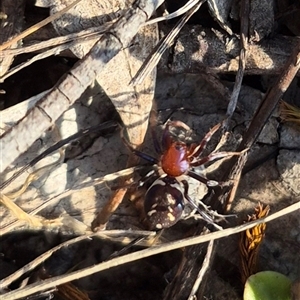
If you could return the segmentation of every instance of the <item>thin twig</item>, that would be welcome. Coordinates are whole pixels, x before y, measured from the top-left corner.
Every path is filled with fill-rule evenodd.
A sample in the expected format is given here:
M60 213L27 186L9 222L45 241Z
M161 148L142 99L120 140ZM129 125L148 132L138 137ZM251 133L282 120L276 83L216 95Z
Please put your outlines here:
M126 12L123 17L119 18L112 26L95 44L87 55L74 66L68 73L63 76L52 90L37 103L35 107L29 110L25 117L18 122L15 126L6 132L0 138L2 149L3 170L18 157L22 153L27 150L31 144L56 121L64 111L77 100L105 67L110 60L114 57L123 49L127 47L139 29L146 21L164 0L157 0L151 1L143 0L137 0ZM22 138L15 138L19 134ZM34 129L30 130L33 125Z
M136 74L131 80L130 84L135 85L140 84L150 73L154 69L158 63L165 50L169 48L180 31L187 22L192 16L201 6L206 0L201 1L195 1L197 2L180 20L165 37L161 39L157 45L149 55L148 57L143 63L139 70Z
M39 54L38 54L24 62L19 64L16 66L10 69L5 75L0 78L2 82L14 74L27 67L37 61L44 59L53 55L57 55L63 51L75 46L81 43L81 44L90 42L90 40L95 40L95 35L91 35L90 37L84 37L84 40L77 40L72 42L68 42L50 49ZM99 32L97 36L98 39L105 31L109 26L104 26L105 30Z
M68 11L81 1L82 0L76 0L71 4L57 13L52 15L47 18L36 24L24 31L20 34L7 42L0 45L0 51L1 51L16 43L24 38L29 35L38 30L42 27L48 24L58 18L62 15Z
M23 28L24 24L23 20L24 16L26 1L24 0L17 0L13 1L7 0L3 0L0 4L0 11L7 16L3 21L0 17L0 46L4 42L9 40L20 32ZM0 58L0 77L7 72L11 65L14 59L14 55L7 55ZM21 46L20 41L11 45L10 48L15 48Z
M299 70L300 66L300 41L298 41L294 50L280 76L278 76L277 80L271 88L269 89L253 117L249 127L243 137L243 139L237 150L238 151L247 148L251 148L254 143L258 137L265 124L269 118L283 95L289 86ZM225 174L224 177L229 175L229 179L233 179L238 181L241 175L244 164L245 165L247 158L248 153L245 153L236 159L234 157L231 162L232 167L228 167L229 173L232 169L231 174ZM234 189L230 192L226 202L226 211L230 209L233 200L235 196L237 186L236 184Z
M73 41L77 43L88 40L92 39L99 38L99 35L105 32L111 27L114 22L112 21L104 24L98 27L92 27L81 31L76 33L72 33L64 36L55 37L44 41L42 41L19 48L13 49L5 49L0 52L0 57L8 55L14 55L14 56L22 54L35 52L43 50L49 48L55 49L59 46Z
M161 253L206 242L224 237L241 232L259 224L266 223L293 212L300 209L300 202L298 202L273 214L265 218L261 219L232 228L227 229L202 236L193 237L157 246L154 246L146 250L142 250L119 257L81 270L72 272L68 274L47 279L42 282L33 283L19 290L12 291L1 296L1 300L12 300L28 296L32 294L52 288L55 286L59 285L88 276L95 273L124 264Z
M83 240L90 239L94 237L97 237L105 239L115 237L115 238L123 234L125 236L130 239L127 240L128 244L137 237L146 237L155 236L156 232L146 231L119 230L106 230L108 231L99 232L81 236L71 239L60 244L43 253L32 261L24 266L20 269L0 281L0 285L1 289L5 288L10 284L18 279L23 275L28 272L32 270L44 262L51 256L60 249L64 247L68 247L73 244L77 243Z
M213 256L214 245L214 241L212 240L208 242L207 251L201 268L199 272L193 287L188 298L188 300L192 300L196 299L196 294L203 279L206 273L209 269L210 268Z
M239 60L239 66L235 81L234 87L231 96L230 101L227 108L227 126L229 120L232 116L236 108L244 74L246 64L247 54L248 33L249 31L249 15L250 5L249 0L243 0L241 6L241 28L240 47L241 45Z
M28 170L30 168L31 168L41 160L47 156L61 148L67 144L73 141L86 135L88 135L94 132L98 132L103 130L112 129L118 126L117 122L112 121L108 121L99 125L96 125L86 129L81 130L65 139L59 141L49 148L44 151L27 164L25 165L8 179L0 184L0 191L1 191L10 184L17 178L22 174Z
M185 13L196 5L199 1L200 0L189 0L186 4L179 9L172 13L164 16L153 19L150 20L145 23L145 25L148 25L156 23L163 21L169 20L180 16L181 15Z
M34 215L36 214L50 205L68 196L72 195L75 191L80 190L101 184L105 182L111 181L123 176L128 176L133 175L136 171L144 168L144 166L140 166L132 167L124 170L115 172L96 179L89 180L75 186L70 189L68 189L61 193L50 198L45 201L40 205L33 210L28 213L30 215ZM24 224L19 220L17 220L7 224L0 228L0 235L4 234L11 231L13 229L18 226L22 226ZM60 218L60 221L63 221L63 218Z

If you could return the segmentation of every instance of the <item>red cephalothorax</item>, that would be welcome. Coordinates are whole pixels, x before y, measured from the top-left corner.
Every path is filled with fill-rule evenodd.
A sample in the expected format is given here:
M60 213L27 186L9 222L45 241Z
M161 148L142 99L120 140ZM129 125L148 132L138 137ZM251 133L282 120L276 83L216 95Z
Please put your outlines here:
M179 142L173 142L164 152L160 160L161 166L164 172L170 176L175 177L177 177L182 175L186 173L190 167L190 162L188 156L188 150L186 144Z

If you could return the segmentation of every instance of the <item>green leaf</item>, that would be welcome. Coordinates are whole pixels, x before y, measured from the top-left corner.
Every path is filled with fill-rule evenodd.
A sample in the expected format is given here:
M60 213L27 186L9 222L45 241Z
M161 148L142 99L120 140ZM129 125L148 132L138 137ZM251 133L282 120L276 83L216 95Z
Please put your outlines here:
M243 299L246 300L291 300L291 280L283 274L277 272L271 271L264 271L255 274L249 277L246 282L244 291L244 295Z

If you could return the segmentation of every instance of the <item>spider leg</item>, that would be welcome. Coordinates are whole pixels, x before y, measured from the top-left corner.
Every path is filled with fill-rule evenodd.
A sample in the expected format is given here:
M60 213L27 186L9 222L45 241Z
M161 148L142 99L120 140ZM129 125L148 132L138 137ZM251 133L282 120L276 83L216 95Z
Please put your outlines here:
M189 154L189 157L199 157L202 153L204 149L205 149L207 144L210 140L213 135L220 127L222 123L220 123L216 125L207 133L198 146L195 147L195 146L192 147Z
M155 174L158 175L155 173L158 173L158 170L156 169L154 169L150 171L140 179L138 183L138 187L141 187L145 185Z
M198 205L194 202L188 194L188 192L189 186L187 181L186 180L182 180L181 183L183 184L184 188L184 196L187 201L195 208L200 215L207 223L211 224L218 230L222 230L223 228L215 223L208 210L207 206L200 201L199 202L199 203L202 207L205 210L201 210Z
M110 187L107 185L107 188L113 191L115 191L122 188L138 188L144 186L153 176L158 174L158 169L156 166L152 166L151 164L151 166L153 169L145 174L146 175L142 175L140 179L136 181L132 182L118 184ZM107 184L107 182L108 181L104 181L105 184ZM118 177L113 177L116 178Z
M244 152L248 150L249 149L246 149L240 152L218 152L212 153L205 157L201 159L195 161L190 164L192 167L196 167L204 164L208 162L211 162L219 159L228 157L228 158L232 156L239 155L243 154Z
M141 158L153 164L158 164L159 162L159 160L147 154L135 149L131 148L130 150L136 155Z
M124 136L124 128L122 128L120 132L120 134L121 138L124 143L132 153L133 153L139 157L153 164L157 164L159 161L159 160L147 154L135 149L127 140Z
M197 180L202 183L203 183L209 187L220 186L224 185L223 184L217 181L211 180L208 179L192 171L188 171L187 174L189 176Z

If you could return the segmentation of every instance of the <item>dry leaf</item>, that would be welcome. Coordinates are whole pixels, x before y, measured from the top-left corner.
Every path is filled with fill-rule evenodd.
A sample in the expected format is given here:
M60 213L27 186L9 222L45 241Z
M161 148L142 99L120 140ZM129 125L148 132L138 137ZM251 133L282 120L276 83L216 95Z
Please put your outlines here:
M118 55L110 61L101 73L97 76L96 80L106 93L113 103L127 129L128 135L130 142L136 145L140 145L143 141L148 125L148 118L152 105L155 84L156 70L151 73L142 84L132 87L129 83L157 42L158 38L157 24L141 28L129 47L120 51ZM94 26L98 26L106 22L119 18L132 5L134 1L112 1L86 0L77 5L66 14L53 22L56 31L61 35L77 32ZM96 39L76 46L71 48L72 52L80 58L87 54L97 40L97 36ZM71 4L73 0L62 1L60 0L51 1L51 14L58 12L66 6Z

